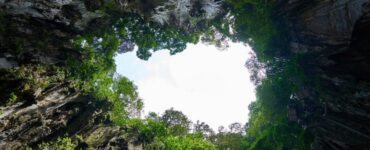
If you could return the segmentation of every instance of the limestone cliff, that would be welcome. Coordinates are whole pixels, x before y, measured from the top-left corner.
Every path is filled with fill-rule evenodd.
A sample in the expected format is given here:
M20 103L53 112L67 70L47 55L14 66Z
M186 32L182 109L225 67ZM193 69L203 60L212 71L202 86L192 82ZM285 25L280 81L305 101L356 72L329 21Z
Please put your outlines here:
M55 139L66 134L83 136L79 143L80 148L92 147L100 149L107 149L112 148L127 149L127 143L134 141L135 137L124 136L127 129L113 125L104 118L107 104L93 100L93 98L71 87L72 82L50 71L49 73L35 71L34 66L40 64L48 66L64 66L66 58L72 56L76 58L84 57L71 44L70 40L79 35L109 26L122 14L133 11L128 7L137 3L123 0L0 0L0 109L0 149L18 149L28 145L32 146ZM300 63L305 73L319 79L320 87L311 84L298 81L292 78L300 88L296 95L301 103L296 109L300 123L314 134L315 138L312 149L322 150L337 149L365 149L370 147L370 23L370 0L276 0L275 15L285 23L280 27L289 39L284 44L284 48L288 48L292 53L303 55L306 61ZM13 72L6 69L23 66L30 71L21 76L15 76ZM25 83L28 79L27 74L31 74L36 83L30 85ZM43 86L46 78L53 81ZM17 97L12 96L12 91L17 91ZM120 8L111 8L111 4Z
M116 126L106 119L107 111L109 104L99 101L71 86L72 81L65 78L65 74L58 72L55 67L65 67L67 57L79 58L83 57L79 50L74 48L70 40L79 35L91 32L106 26L110 26L114 20L112 14L118 13L123 14L123 10L111 10L110 14L97 9L102 9L111 3L120 6L116 1L86 0L0 0L0 94L0 149L23 149L27 146L35 147L41 143L55 140L59 137L69 136L75 139L78 148L115 149L127 149L130 142L135 141L135 137L126 138L125 132L126 128ZM44 68L55 68L50 70Z
M302 124L310 130L315 136L315 141L312 149L367 149L370 145L370 117L369 113L370 107L370 49L369 45L370 39L370 0L278 0L277 15L285 19L287 23L284 28L288 30L287 35L291 38L287 44L291 52L302 55L306 57L305 62L300 62L306 74L310 75L311 78L318 78L320 88L311 83L295 82L301 87L297 95L298 99L301 101L302 113L301 118L307 122Z

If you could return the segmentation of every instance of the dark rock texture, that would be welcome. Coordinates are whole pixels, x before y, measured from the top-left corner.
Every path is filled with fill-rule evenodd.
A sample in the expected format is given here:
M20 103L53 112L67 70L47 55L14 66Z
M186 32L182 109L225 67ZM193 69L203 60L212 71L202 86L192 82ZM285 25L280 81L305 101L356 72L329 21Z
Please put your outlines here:
M313 145L313 149L366 149L370 147L370 39L370 0L282 0L278 2L278 15L282 16L287 22L288 33L291 39L289 43L291 52L303 55L307 58L305 62L300 63L309 77L317 77L320 82L317 87L312 84L300 83L301 88L297 95L303 104L305 114L300 117L307 122L302 123L309 128L315 136L315 141Z
M68 82L50 87L46 90L40 92L32 98L30 97L26 100L20 100L17 102L0 107L1 112L0 119L0 149L12 150L25 148L27 146L36 146L41 143L55 140L60 137L68 136L73 138L80 137L79 139L75 139L78 148L115 149L126 149L129 145L128 141L133 141L125 136L127 128L120 127L112 125L105 117L107 110L109 106L107 102L100 102L95 100L89 96L84 96L68 87Z
M72 140L79 141L77 147L83 149L89 148L102 149L127 149L130 141L124 134L127 129L113 125L107 118L107 109L111 106L106 102L98 101L88 95L84 94L70 86L71 82L63 78L47 83L47 87L41 88L30 84L28 76L38 83L43 82L58 74L48 71L38 74L34 66L41 65L46 68L50 66L64 67L67 57L81 58L80 50L75 48L71 41L75 37L84 34L88 34L98 29L109 27L116 20L110 15L124 13L121 9L105 12L101 10L104 5L110 3L115 4L119 1L109 0L0 0L0 98L0 149L23 149L27 146L36 147L41 143L55 140L59 137L69 136L75 139L77 135L83 138ZM10 67L20 71L20 65L29 71L20 76L9 70ZM12 91L17 94L13 102L9 102L9 95ZM112 5L118 7L121 5Z
M298 120L314 134L315 138L312 148L316 150L347 149L361 150L370 148L370 0L276 0L276 15L286 20L284 28L290 40L286 43L292 53L304 55L307 61L301 63L305 73L318 78L320 87L310 84L297 82L301 88L296 94L304 110L292 119ZM115 20L111 18L125 12L131 12L151 8L151 6L139 7L137 3L128 3L124 0L0 0L0 70L30 64L62 65L66 58L72 56L81 58L80 52L72 47L70 40L81 34L89 33L98 28L109 26ZM111 148L126 149L129 140L121 138L126 129L106 123L104 118L105 104L96 102L89 97L69 88L69 83L63 80L58 84L50 86L44 90L35 89L31 92L20 97L24 101L11 104L4 104L1 100L0 129L0 149L20 149L27 145L35 146L41 142L52 140L67 133L73 135L83 135L84 141L79 146L83 149L86 145L100 149L107 149ZM15 80L4 80L0 77L2 93L8 93L10 89L17 89L21 81ZM110 2L115 2L116 6L123 6L119 10L99 11ZM140 8L134 11L129 8Z
M80 52L72 47L71 40L75 37L82 34L87 34L102 28L110 26L114 20L111 15L106 12L96 9L103 6L103 2L108 3L114 3L115 1L105 0L107 1L97 0L91 0L87 1L81 0L2 0L0 3L0 27L2 28L0 31L0 58L4 58L7 56L8 61L15 61L19 64L39 63L48 65L61 64L69 56L80 57ZM112 12L113 13L124 13L122 12Z

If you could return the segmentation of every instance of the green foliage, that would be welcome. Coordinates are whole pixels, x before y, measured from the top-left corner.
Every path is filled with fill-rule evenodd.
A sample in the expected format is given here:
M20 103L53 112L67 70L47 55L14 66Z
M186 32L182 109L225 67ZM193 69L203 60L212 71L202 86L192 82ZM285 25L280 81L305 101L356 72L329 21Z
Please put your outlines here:
M38 145L38 148L42 150L51 150L49 149L58 150L74 150L76 146L72 141L72 139L67 137L63 137L65 138L59 138L55 141L50 142L46 143L41 143L43 144Z
M168 133L164 124L165 123L154 121L156 120L147 119L146 121L147 127L142 130L142 135L147 139L151 139L147 141L152 141L155 137L159 137L166 136Z
M111 102L112 106L110 114L110 119L118 125L124 125L125 121L130 113L127 110L131 109L140 111L142 109L143 105L137 94L135 85L131 81L124 77L119 76L114 78L115 72L115 65L113 57L115 52L119 46L119 39L111 37L110 35L104 34L102 42L98 44L102 49L97 49L95 44L92 38L80 38L76 40L77 46L82 48L82 52L85 57L82 61L71 58L68 60L67 77L72 81L74 86L87 94L92 94L96 100L107 100Z
M147 119L143 120L139 119L130 119L127 123L128 131L130 137L136 136L138 137L138 141L144 144L144 146L145 146L153 142L158 138L160 138L164 137L168 135L167 130L163 122L159 122L151 119Z
M244 127L239 123L233 123L229 125L229 130L227 130L222 126L219 127L218 132L217 134L213 133L209 135L206 139L215 145L216 148L220 150L228 150L226 149L233 150L240 150L244 149L243 145L244 141Z
M201 134L204 138L209 139L210 137L211 136L215 134L215 133L209 125L204 122L200 122L199 120L194 124L193 125L193 132L196 133Z
M166 110L161 118L161 119L165 124L168 129L170 134L173 135L180 136L185 135L189 132L190 128L190 125L191 121L186 117L188 116L184 115L181 111L174 110L173 108L169 108L171 109Z
M65 75L63 69L59 67L53 66L49 66L38 65L34 66L21 66L21 67L10 70L10 74L15 75L13 78L16 80L22 80L23 82L23 86L24 86L22 90L37 89L41 88L39 89L43 90L47 88L50 84L55 84L65 79Z
M74 39L73 42L76 48L80 49L82 57L78 59L70 57L67 62L67 78L73 82L73 86L81 90L87 94L90 94L98 100L108 100L111 104L111 110L109 113L109 117L116 125L124 125L129 117L141 111L143 104L136 91L136 86L127 78L117 75L115 71L116 65L115 67L114 57L119 49L123 40L128 37L124 30L124 26L122 30L116 27L119 25L88 35Z
M270 54L265 53L266 49L267 49L271 39L278 33L276 28L272 21L271 16L273 5L273 1L271 0L261 1L263 0L226 0L226 3L231 6L231 13L235 18L233 23L233 27L235 31L235 34L232 34L231 38L234 40L245 42L249 44L254 50L261 61L267 61Z
M189 121L188 121L186 116L179 111L173 110L172 108L168 110L161 117L154 113L150 113L145 120L137 119L131 119L126 122L126 126L128 127L127 133L129 133L128 137L137 137L139 142L143 143L145 149L150 150L154 149L173 150L216 150L215 146L209 141L204 138L203 134L198 132L193 134L189 133L188 126ZM176 129L175 131L174 126Z
M127 114L125 110L124 104L123 102L118 100L114 100L112 103L112 108L109 114L110 116L110 120L117 125L122 126L126 124L126 121L128 118Z
M12 103L16 103L18 98L16 94L13 92L10 94L9 102Z
M235 150L242 150L243 148L243 142L244 138L242 134L236 133L227 132L225 133L219 133L217 134L213 137L211 137L213 142L217 149L222 150L226 149Z
M177 30L176 28L168 26L164 27L159 26L153 23L146 22L140 17L136 15L131 15L119 20L113 27L74 39L73 42L77 48L81 51L82 58L77 59L72 57L67 60L67 76L69 80L73 81L73 85L86 93L91 93L97 100L108 100L112 102L112 112L110 116L111 119L118 124L123 125L126 118L121 116L127 116L129 107L141 110L143 105L136 92L136 87L127 79L123 80L123 78L117 79L114 78L115 72L115 64L113 58L118 51L127 51L126 46L131 47L130 44L136 44L139 48L138 52L138 57L144 59L148 59L151 54L151 51L155 51L165 49L169 50L171 55L181 51L186 48L186 43L196 43L199 38L198 34L189 35ZM128 45L123 45L124 43Z
M151 53L160 50L169 50L170 54L173 55L184 50L187 43L193 43L193 44L197 43L199 39L200 33L193 33L191 34L184 31L175 27L169 26L161 26L152 22L147 22L142 18L138 16L132 15L134 16L127 17L120 20L117 24L117 28L122 35L127 35L126 39L130 40L138 46L137 56L143 60L147 60L151 55Z
M288 110L291 105L295 103L291 97L299 88L298 86L300 82L304 82L308 81L303 71L299 66L298 56L285 62L275 62L274 66L270 66L270 74L263 80L261 85L256 88L256 101L249 105L250 114L249 125L246 131L245 146L251 150L256 149L260 150L267 149L310 149L310 143L312 143L312 139L310 133L304 129L294 121L290 121L288 118ZM296 113L299 111L295 108L290 108Z
M165 150L209 150L216 150L215 146L209 142L205 140L200 136L195 134L190 134L188 135L179 137L175 136L168 136L160 140L162 144L159 148Z
M107 39L103 39L102 44L101 42L102 49L98 50L94 45L92 37L84 38L81 37L76 39L74 42L77 48L80 48L83 56L82 60L77 59L73 58L69 58L67 61L67 74L70 79L75 82L75 86L80 89L86 92L93 91L104 90L108 89L102 87L107 86L113 82L112 78L115 71L115 65L113 57L115 52L118 48L119 44L119 40L112 38L106 34L105 35Z
M292 55L289 51L289 47L285 46L290 36L283 34L286 32L279 27L283 21L271 18L273 15L274 1L270 0L263 1L257 0L227 0L226 2L231 8L231 13L235 18L230 23L235 31L235 33L229 33L225 30L222 30L235 41L247 42L252 47L258 58L257 62L252 62L246 65L252 72L252 78L258 86L256 90L256 101L249 105L250 111L248 125L244 142L245 149L309 149L312 142L310 133L304 129L294 121L288 120L288 111L294 111L296 114L299 109L294 107L288 108L295 103L291 98L300 88L304 83L311 82L315 82L307 76L300 65L303 58L298 55ZM260 79L257 73L263 68L266 73L266 79Z
M256 149L256 150L265 149L267 150L272 149L299 149L306 150L310 149L311 139L312 141L310 134L299 126L298 124L291 122L286 121L288 120L283 120L279 122L272 124L266 124L262 127L258 128L259 131L255 132L248 133L249 131L254 129L248 129L246 138L247 140L246 146L251 150Z
M139 96L138 95L136 91L136 86L133 84L134 83L127 78L125 77L119 77L116 81L114 85L113 84L113 89L114 89L116 94L122 94L131 99L135 99Z
M110 102L111 106L108 116L111 121L117 125L127 127L129 136L135 136L147 149L182 150L198 150L229 149L236 150L244 148L253 149L309 149L309 144L312 140L309 133L297 124L288 120L287 113L287 107L291 102L290 96L299 89L299 84L292 82L297 79L302 82L310 81L299 64L299 56L284 57L277 55L277 52L283 53L285 49L277 46L284 41L277 40L282 33L276 26L272 20L273 0L225 0L226 6L230 11L229 15L226 9L223 15L217 16L213 21L199 23L190 31L186 31L182 28L168 25L164 26L151 22L137 14L127 14L112 26L105 29L99 29L93 33L80 36L72 40L75 48L79 50L77 55L67 59L66 68L39 66L24 66L11 70L15 75L12 79L22 81L22 88L17 90L28 91L35 89L43 91L53 84L67 81L75 88L93 96L96 100L105 100ZM246 134L229 132L214 134L206 125L200 125L194 134L189 133L191 121L180 111L169 109L161 116L152 113L150 117L143 119L132 119L134 115L143 108L143 103L138 95L136 86L129 79L116 75L114 56L120 52L125 52L133 50L134 45L138 47L137 56L144 60L149 59L153 52L161 50L168 50L171 56L184 50L188 43L196 44L199 40L202 35L202 41L222 48L222 42L229 39L247 43L253 48L257 55L259 60L266 63L267 77L256 90L257 101L250 105L250 119ZM40 149L74 149L75 146L71 139L66 137L52 142L40 144ZM106 12L121 12L121 6L114 0L106 0L99 11ZM19 92L10 92L5 97L12 103L22 99L23 94ZM0 34L5 31L4 15L0 12ZM24 45L21 39L17 44L16 51L22 51L18 45ZM196 17L190 22L200 22ZM55 73L55 75L46 75L50 73ZM213 144L205 140L211 140ZM279 55L289 55L284 53Z
M126 119L131 116L134 116L136 112L140 112L142 110L143 106L142 100L138 97L138 93L136 91L136 87L131 81L124 77L119 77L115 79L111 87L107 93L101 93L107 95L108 100L112 102L112 110L110 114L111 120L115 123L119 125L124 125Z
M3 74L0 78L0 94L0 99L4 99L0 103L1 105L6 104L14 104L15 102L28 101L33 99L29 98L37 95L41 92L55 85L59 85L63 82L65 78L64 71L59 67L54 66L34 65L29 65L25 66L21 66L16 68L6 69L0 69L0 74Z

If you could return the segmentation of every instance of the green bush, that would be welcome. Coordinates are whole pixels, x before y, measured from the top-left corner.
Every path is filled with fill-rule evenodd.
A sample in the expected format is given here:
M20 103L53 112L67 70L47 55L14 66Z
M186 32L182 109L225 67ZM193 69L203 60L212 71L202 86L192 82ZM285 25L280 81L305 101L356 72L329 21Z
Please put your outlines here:
M38 145L38 148L42 150L52 150L50 149L57 150L74 150L76 146L72 141L72 139L67 137L63 137L65 138L59 138L55 141L50 142L46 143L41 143L43 144Z

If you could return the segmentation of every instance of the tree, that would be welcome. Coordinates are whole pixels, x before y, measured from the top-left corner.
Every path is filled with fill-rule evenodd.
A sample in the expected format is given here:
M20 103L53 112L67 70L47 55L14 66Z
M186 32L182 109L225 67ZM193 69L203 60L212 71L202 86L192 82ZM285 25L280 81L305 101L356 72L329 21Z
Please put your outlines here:
M229 125L230 130L228 131L225 130L223 126L221 126L219 127L219 131L218 133L213 135L210 137L210 141L215 145L217 149L224 150L242 150L243 148L243 143L244 139L243 134L243 129L241 124L239 123L233 123Z
M185 136L179 137L173 136L169 136L163 139L162 140L163 146L159 148L161 149L166 150L216 150L216 147L211 143L203 139L203 137L196 135L190 134Z
M255 85L259 85L263 82L262 81L266 76L266 65L258 60L256 54L251 52L250 55L250 57L245 64L246 67L249 71L251 75L250 74L250 79Z
M245 130L245 129L241 123L236 122L231 124L230 123L229 128L230 132L233 133L243 134Z
M274 1L270 0L260 1L262 0L225 0L226 5L230 8L230 14L235 19L229 20L224 20L229 22L232 26L234 30L230 33L230 37L235 41L239 41L241 42L248 43L252 48L258 57L259 61L266 62L273 57L274 52L267 53L269 44L274 37L278 34L276 27L273 22L272 17L272 9L274 5Z
M218 133L222 133L226 132L225 127L223 126L219 126L218 129Z
M125 112L131 117L139 117L143 108L143 104L142 100L139 96L136 85L134 85L132 81L131 81L127 78L122 76L118 76L115 80L114 84L112 90L113 88L114 93L116 93L119 99L122 100L125 107Z
M146 119L150 119L154 121L159 122L161 121L161 118L157 113L153 112L149 112L147 116L146 115Z
M166 110L162 116L161 119L165 124L168 129L170 134L172 135L179 136L186 135L190 129L190 127L191 121L180 111L174 110L173 108L169 108L171 109Z
M200 122L198 119L195 124L193 126L193 132L196 133L201 133L205 138L209 138L211 135L215 134L211 127L210 126L204 122Z
M140 16L136 15L131 15L133 16L126 17L120 20L115 26L117 30L116 35L123 39L124 43L122 43L121 47L129 49L133 47L132 43L138 47L137 55L140 59L147 60L151 56L153 52L160 50L169 50L170 54L173 55L184 50L187 43L197 43L199 39L200 34L195 32L189 33L182 29L172 26L162 26L157 24L153 22L149 22ZM123 53L129 50L121 50Z
M117 76L117 77L113 79L112 83L107 86L101 87L100 88L104 89L103 92L103 96L105 96L107 100L111 102L112 103L112 107L110 113L111 120L115 123L119 125L124 125L129 118L139 117L141 113L143 107L143 103L141 98L139 98L139 94L138 94L136 85L134 85L132 81L131 82L128 78L121 76Z
M261 85L257 87L256 94L257 100L249 105L250 117L246 131L246 138L245 144L248 149L310 149L311 138L310 134L295 122L288 121L287 113L288 115L287 108L291 102L290 97L295 91L295 86L289 78L289 74L291 73L286 65L282 72L276 72L273 76L269 76L264 80L262 81Z

